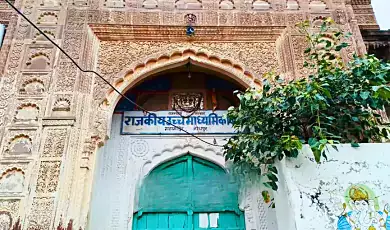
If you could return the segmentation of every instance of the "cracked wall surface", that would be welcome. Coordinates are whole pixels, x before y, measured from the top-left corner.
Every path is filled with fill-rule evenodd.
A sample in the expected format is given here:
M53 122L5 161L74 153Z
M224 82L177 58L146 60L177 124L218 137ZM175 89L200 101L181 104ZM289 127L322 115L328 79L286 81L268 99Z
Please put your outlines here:
M283 189L276 194L276 204L285 205L289 210L287 215L293 216L294 224L287 229L317 230L344 229L389 229L390 221L387 214L389 210L388 204L390 200L390 163L388 162L389 144L363 144L358 148L353 148L349 145L338 145L339 151L332 149L327 153L328 159L319 164L315 163L314 158L308 147L298 159L282 161L279 166L282 172ZM288 198L282 198L283 193Z

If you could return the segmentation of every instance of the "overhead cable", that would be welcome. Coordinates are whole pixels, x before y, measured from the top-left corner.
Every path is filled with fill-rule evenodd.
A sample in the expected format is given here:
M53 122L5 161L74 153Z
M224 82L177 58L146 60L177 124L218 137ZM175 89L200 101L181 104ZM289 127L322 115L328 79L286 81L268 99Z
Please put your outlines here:
M50 38L37 26L30 20L19 10L12 4L10 0L3 0L5 1L20 15L41 34L56 47L82 72L87 73L92 73L96 75L101 79L107 84L116 92L122 97L124 98L133 105L135 106L144 112L148 114L152 114L153 113L149 111L144 108L133 101L124 94L123 94L117 89L107 80L105 78L95 71L91 70L84 70L71 56L56 43ZM187 131L181 127L174 124L169 121L168 121L161 117L157 117L158 121L162 121L167 124L174 127L179 130L201 141L202 142L212 146L220 147L224 147L221 145L219 145L215 143L215 139L214 138L214 143L209 142Z

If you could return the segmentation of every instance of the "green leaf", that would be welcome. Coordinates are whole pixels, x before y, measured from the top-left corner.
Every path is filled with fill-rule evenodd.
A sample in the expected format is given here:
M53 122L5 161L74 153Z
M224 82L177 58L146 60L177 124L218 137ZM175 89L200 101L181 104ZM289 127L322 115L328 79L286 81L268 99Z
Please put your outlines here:
M359 122L360 121L358 117L352 117L352 120L356 122Z
M318 142L317 139L313 138L309 138L308 143L310 146L316 146Z
M271 166L271 164L268 168L268 170L276 174L278 174L277 168L275 166Z
M272 190L277 191L278 187L276 183L272 181L263 183L267 188L271 188Z
M237 91L238 105L229 109L227 115L235 129L240 131L229 138L223 149L226 159L231 160L236 164L244 165L251 170L256 170L259 176L264 176L268 182L264 184L273 190L277 189L278 172L274 164L278 159L299 157L303 144L309 144L316 162L320 162L322 157L326 160L326 152L329 145L338 152L337 144L354 142L350 146L358 147L358 142L366 142L388 140L389 136L388 125L382 126L381 122L381 115L378 111L390 105L390 64L382 62L372 55L358 56L354 53L350 63L345 63L338 52L349 45L343 41L345 34L336 26L332 26L332 20L324 19L322 30L311 31L309 21L300 24L299 29L307 38L309 48L305 50L305 66L311 70L303 74L301 78L285 81L281 76L273 72L265 74L261 91L249 89L244 92ZM262 174L262 167L258 166L266 165L266 173ZM329 35L335 38L331 43L328 39Z
M357 143L355 142L352 142L351 145L352 147L357 148L361 146Z
M319 163L320 163L321 155L321 151L318 149L312 149L313 154L316 162Z
M365 91L361 92L360 93L360 97L364 100L365 100L369 97L370 93L371 92Z
M319 142L322 144L327 144L328 142L328 140L326 139L321 139Z
M311 48L309 47L305 49L304 53L306 54L310 52L311 52Z

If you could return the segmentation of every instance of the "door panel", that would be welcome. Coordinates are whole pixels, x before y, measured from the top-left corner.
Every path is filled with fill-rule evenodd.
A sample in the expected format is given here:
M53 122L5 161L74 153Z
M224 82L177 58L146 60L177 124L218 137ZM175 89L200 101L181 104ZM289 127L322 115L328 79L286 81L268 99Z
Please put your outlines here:
M135 217L133 227L133 229L138 230L181 230L185 229L188 230L188 215L185 213L145 213L140 217Z
M138 209L134 215L133 230L205 230L209 229L214 230L244 230L244 222L243 213L238 210L238 189L237 185L222 168L210 162L189 155L172 160L163 164L154 169L143 181Z
M186 213L146 213L139 217L134 219L133 229L136 230L244 230L243 214L239 215L233 212L220 212L218 213L195 213L191 216Z

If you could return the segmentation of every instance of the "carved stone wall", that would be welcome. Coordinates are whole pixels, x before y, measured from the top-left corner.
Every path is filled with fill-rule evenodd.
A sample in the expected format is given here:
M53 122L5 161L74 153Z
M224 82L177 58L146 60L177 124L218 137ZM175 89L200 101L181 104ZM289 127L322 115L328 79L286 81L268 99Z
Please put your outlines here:
M350 51L366 52L358 27L376 25L369 2L344 0L271 0L257 1L237 0L232 1L196 0L164 1L140 0L16 0L15 5L68 53L81 68L98 71L123 93L144 78L152 74L186 62L212 69L234 79L246 87L260 87L263 73L272 70L280 71L290 79L304 75L302 51L305 45L304 40L293 28L296 22L308 19L314 22L317 17L334 16L344 29L355 34L351 41L353 45ZM23 229L55 229L61 221L67 223L71 220L75 229L87 227L97 148L106 142L111 126L112 111L120 97L94 74L81 72L72 62L26 22L15 14L4 2L0 2L0 22L8 25L5 39L0 54L0 176L0 183L7 178L0 188L0 214L4 224L21 218ZM185 27L188 23L188 14L192 14L195 37L185 36ZM248 226L258 226L261 210L252 217L248 216ZM256 198L246 200L255 205L244 209L262 210L256 194ZM131 142L136 150L142 150L143 141ZM133 156L141 159L147 154L141 151Z
M113 116L112 132L112 139L98 151L98 168L96 172L96 180L94 184L94 191L101 191L92 194L91 209L89 224L89 229L96 229L100 228L109 229L132 229L133 209L137 206L137 202L139 194L138 188L142 183L143 178L153 169L163 162L176 158L189 153L195 156L203 158L229 170L229 164L225 162L221 148L209 146L191 137L182 137L173 139L169 137L152 137L146 138L129 135L120 135L121 121L121 115L117 114ZM252 177L241 178L240 195L239 199L240 209L244 211L246 229L253 230L278 230L276 222L274 210L268 208L264 202L261 193L264 189L256 175ZM224 142L224 137L219 136L215 139L220 145ZM206 137L206 140L212 141L213 137Z

